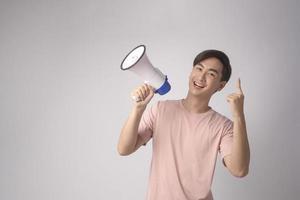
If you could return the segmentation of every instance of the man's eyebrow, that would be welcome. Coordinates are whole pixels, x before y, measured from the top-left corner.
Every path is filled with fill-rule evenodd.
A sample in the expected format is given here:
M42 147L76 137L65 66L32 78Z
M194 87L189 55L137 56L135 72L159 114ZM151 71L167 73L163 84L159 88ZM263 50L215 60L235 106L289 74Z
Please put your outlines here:
M219 73L216 69L210 68L209 71L212 71L216 73L216 74L220 74Z
M219 73L216 69L212 68L210 68L207 70L215 72L216 74L220 74ZM201 63L198 63L198 65L199 65L204 68L206 67Z

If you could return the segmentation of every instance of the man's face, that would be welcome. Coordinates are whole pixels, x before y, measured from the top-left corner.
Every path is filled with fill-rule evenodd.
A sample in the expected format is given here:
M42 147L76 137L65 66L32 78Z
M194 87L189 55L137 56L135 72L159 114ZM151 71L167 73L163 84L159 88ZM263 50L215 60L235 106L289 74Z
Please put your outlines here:
M193 95L198 96L210 98L216 91L220 90L225 86L226 82L227 81L222 81L221 82L223 65L222 64L217 58L212 57L204 60L199 63L193 67L192 71L189 78L189 93Z

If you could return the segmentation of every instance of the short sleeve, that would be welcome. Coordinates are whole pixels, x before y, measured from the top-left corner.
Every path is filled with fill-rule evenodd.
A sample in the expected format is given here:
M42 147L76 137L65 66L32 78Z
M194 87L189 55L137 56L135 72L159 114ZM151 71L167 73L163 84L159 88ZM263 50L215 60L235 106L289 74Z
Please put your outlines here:
M224 161L224 157L230 154L231 154L231 150L233 142L233 122L231 120L227 119L224 124L222 131L221 139L219 147L219 151L221 155L223 162L224 166L225 165Z
M138 132L138 133L142 138L144 142L144 146L150 140L153 134L157 112L158 107L158 103L156 103L146 109L143 114L139 125Z

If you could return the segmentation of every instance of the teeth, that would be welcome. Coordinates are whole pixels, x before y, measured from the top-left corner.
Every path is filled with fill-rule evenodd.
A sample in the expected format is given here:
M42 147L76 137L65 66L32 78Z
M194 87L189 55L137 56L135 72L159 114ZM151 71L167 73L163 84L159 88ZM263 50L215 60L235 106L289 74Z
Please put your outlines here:
M205 86L203 85L202 85L194 81L194 85L195 85L202 88Z

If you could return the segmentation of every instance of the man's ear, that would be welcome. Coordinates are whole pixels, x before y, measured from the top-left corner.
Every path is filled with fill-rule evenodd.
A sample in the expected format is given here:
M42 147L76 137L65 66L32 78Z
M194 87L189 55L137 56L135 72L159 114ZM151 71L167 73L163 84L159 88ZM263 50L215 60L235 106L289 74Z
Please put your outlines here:
M221 91L225 86L227 82L225 81L221 81L220 84L218 91Z

